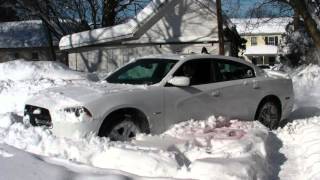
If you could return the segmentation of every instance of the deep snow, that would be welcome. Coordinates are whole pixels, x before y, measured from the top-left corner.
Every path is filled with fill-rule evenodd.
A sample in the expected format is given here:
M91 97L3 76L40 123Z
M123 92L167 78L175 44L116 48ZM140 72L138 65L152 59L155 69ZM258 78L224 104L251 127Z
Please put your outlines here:
M319 179L320 153L320 67L312 65L289 71L293 79L296 98L295 108L289 119L293 122L278 130L270 132L258 122L240 122L236 120L227 121L222 118L211 117L207 120L199 121L193 120L176 125L166 132L158 136L139 135L134 141L125 143L111 142L106 138L100 138L93 136L82 139L74 139L58 138L52 135L49 131L39 127L30 127L22 123L22 118L24 102L44 89L58 86L84 84L93 84L87 80L87 75L72 71L59 64L47 62L27 62L20 60L0 64L0 173L0 179L59 179L148 179L152 178L163 179L173 178L190 179L278 179Z

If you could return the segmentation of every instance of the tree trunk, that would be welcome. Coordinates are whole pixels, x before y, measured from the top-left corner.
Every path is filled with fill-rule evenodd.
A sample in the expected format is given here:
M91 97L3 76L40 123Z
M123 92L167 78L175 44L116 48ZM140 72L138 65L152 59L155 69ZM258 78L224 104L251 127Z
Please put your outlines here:
M308 10L307 5L304 0L291 0L290 3L294 10L296 12L302 17L304 21L305 27L308 33L313 40L315 44L316 48L320 49L320 31L317 27L317 23L315 21L312 17L311 13Z
M118 0L104 0L104 7L103 14L104 12L103 18L103 22L102 22L104 27L106 27L113 26L115 23L117 14L116 9L118 5Z
M56 55L55 48L54 48L52 35L49 28L48 29L48 24L44 21L42 20L43 25L45 29L48 42L50 55L51 55L51 59L52 61L56 61Z

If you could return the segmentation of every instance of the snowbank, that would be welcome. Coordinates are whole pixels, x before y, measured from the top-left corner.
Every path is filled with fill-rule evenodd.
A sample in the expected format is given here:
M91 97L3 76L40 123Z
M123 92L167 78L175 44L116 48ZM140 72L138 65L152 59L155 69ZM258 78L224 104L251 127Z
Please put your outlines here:
M297 106L309 106L320 107L320 67L317 65L309 65L307 66L301 67L296 70L292 71L291 74L294 85L294 90L295 94L296 102L295 102Z
M7 128L0 129L0 144L5 143L20 149L33 153L44 156L66 159L76 163L81 163L96 167L102 168L119 170L141 176L150 177L185 178L208 179L223 177L229 179L251 179L251 177L257 177L257 179L268 179L267 154L265 147L270 145L265 144L268 137L268 131L258 123L254 122L240 122L236 121L224 122L217 121L213 116L209 120L200 122L196 121L192 121L180 124L162 135L156 136L151 136L141 135L136 140L131 143L109 142L108 139L93 137L75 140L55 137L50 132L39 127L28 127L20 123L13 124ZM196 132L196 136L190 136L192 132Z
M33 62L21 60L12 61L3 63L0 63L0 101L2 106L0 109L0 114L9 113L13 113L21 115L23 114L23 110L26 100L38 93L42 90L49 88L68 85L78 83L88 83L87 74L76 72L69 69L62 64L54 62L42 61L35 61Z
M282 153L286 156L286 161L282 166L282 170L279 174L280 178L283 179L313 180L320 179L320 173L319 169L320 165L320 111L320 67L317 65L309 65L307 66L301 67L295 70L290 71L293 81L295 96L295 108L291 115L289 120L292 121L283 128L275 132L283 144L283 146L280 151Z
M57 80L61 81L62 80L82 80L87 78L85 74L70 70L69 68L64 65L60 63L47 61L26 61L21 59L19 60L11 61L3 63L0 63L0 81L13 80L11 81L28 80L39 80L44 79Z

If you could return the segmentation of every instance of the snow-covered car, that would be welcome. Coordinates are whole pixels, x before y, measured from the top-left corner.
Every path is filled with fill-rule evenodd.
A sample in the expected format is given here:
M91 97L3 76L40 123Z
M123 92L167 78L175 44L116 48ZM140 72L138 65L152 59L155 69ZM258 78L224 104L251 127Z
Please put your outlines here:
M161 133L176 123L192 119L201 120L213 115L244 120L258 120L270 128L276 128L281 120L286 118L293 108L293 91L292 82L290 78L280 73L274 73L269 76L266 72L255 66L240 59L231 57L208 55L154 55L137 59L116 71L100 82L49 89L33 97L25 104L25 119L35 126L46 126L56 135L65 137L82 136L93 134L109 137L113 140L127 140L133 137L138 133Z

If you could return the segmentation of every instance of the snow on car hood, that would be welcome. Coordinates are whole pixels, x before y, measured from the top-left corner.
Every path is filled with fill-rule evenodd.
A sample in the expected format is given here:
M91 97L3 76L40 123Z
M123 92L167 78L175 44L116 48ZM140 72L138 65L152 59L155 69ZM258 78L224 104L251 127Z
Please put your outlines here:
M50 109L61 109L67 107L79 106L83 106L88 103L96 100L104 96L110 95L115 93L119 93L138 90L144 90L148 87L144 85L138 85L116 84L112 84L105 82L100 82L96 83L89 83L73 85L69 85L60 87L46 89L42 91L37 95L28 100L26 104L29 104L37 106L44 107Z

